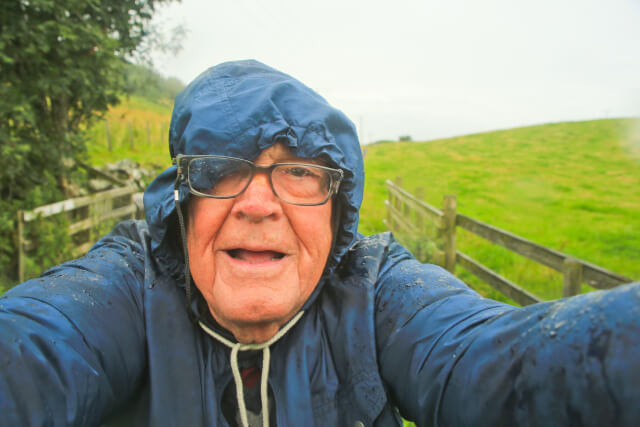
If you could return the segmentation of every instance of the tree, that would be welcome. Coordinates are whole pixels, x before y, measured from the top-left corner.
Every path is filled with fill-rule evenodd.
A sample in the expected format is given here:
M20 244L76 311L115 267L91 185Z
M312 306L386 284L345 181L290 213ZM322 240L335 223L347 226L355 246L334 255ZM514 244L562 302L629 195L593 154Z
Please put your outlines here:
M84 151L83 129L118 101L118 95L124 88L124 71L127 60L133 57L137 47L149 48L150 20L157 5L175 0L3 0L0 16L0 279L11 269L13 248L12 239L16 211L59 199L68 187L66 183L70 173L68 160L78 158Z
M117 96L124 86L123 71L126 60L147 37L149 22L156 5L173 0L5 0L0 18L0 139L2 146L0 153L0 196L3 200L24 199L30 189L49 179L55 179L63 191L67 170L64 159L73 158L83 152L82 127L95 117L106 111L109 105L117 102Z

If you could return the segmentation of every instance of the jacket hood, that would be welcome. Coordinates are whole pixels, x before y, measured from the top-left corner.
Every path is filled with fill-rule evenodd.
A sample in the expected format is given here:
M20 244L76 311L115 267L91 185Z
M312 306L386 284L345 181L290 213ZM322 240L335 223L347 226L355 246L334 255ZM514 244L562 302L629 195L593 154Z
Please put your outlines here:
M266 148L277 142L285 143L295 155L308 158L321 158L331 167L344 170L344 177L334 202L339 221L333 248L329 257L325 273L334 269L356 238L359 214L363 191L364 179L362 156L354 125L341 111L329 105L325 99L294 78L254 60L222 63L205 71L183 90L176 98L170 127L169 146L172 159L181 154L191 155L206 154L230 156L253 160ZM174 189L177 169L175 165L162 172L149 186L144 195L144 204L151 237L151 248L156 257L172 276L180 275L184 270L184 259L174 240L176 223ZM183 182L178 189L181 202L185 202L190 196L187 184Z

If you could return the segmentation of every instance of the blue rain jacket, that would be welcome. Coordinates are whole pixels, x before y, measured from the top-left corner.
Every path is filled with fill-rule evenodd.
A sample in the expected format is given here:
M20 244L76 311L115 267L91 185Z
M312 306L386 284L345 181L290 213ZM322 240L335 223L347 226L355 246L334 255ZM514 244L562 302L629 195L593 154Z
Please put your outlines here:
M255 61L221 64L205 72L178 96L171 125L170 146L172 155L210 153L251 158L276 141L286 142L299 157L321 157L346 172L336 203L339 225L334 248L321 281L305 305L303 318L271 348L270 387L274 394L277 426L373 426L401 425L398 413L422 426L633 426L640 418L640 284L519 308L485 299L439 267L420 264L388 234L364 237L356 233L363 186L363 166L356 134L350 121L302 83ZM184 263L177 235L173 191L176 168L171 166L150 185L145 194L146 221L123 222L81 258L62 265L10 290L0 300L0 426L124 425L183 426L227 426L220 407L222 392L232 382L228 349L192 323L185 307ZM183 184L179 190L181 201L190 197ZM190 308L198 315L197 299Z

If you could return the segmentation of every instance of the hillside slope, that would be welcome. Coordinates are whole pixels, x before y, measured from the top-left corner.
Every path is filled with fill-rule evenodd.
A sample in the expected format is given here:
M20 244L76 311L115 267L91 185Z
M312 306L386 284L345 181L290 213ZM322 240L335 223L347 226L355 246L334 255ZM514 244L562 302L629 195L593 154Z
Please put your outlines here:
M640 279L640 119L608 119L593 121L558 123L491 132L421 143L388 143L368 147L365 165L367 177L360 230L366 234L385 230L381 220L386 216L383 203L387 196L384 181L401 175L406 189L412 192L419 186L425 187L426 201L441 207L443 194L457 195L459 212L507 230L541 244L573 255L635 279ZM559 275L475 238L459 232L459 247L484 263L549 299L560 296L561 280Z
M89 139L87 147L91 164L97 166L118 161L124 158L129 158L147 167L157 166L163 168L170 166L170 159L168 147L168 132L172 108L172 101L161 99L156 101L136 96L122 98L122 103L110 108L104 120L96 122L88 131ZM111 142L111 149L109 151L108 136Z

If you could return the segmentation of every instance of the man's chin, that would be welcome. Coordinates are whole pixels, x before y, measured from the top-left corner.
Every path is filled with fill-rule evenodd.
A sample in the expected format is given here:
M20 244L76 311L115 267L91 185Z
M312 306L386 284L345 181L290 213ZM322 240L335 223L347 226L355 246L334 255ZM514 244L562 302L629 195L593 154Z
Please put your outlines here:
M245 302L229 311L228 306L222 306L222 310L216 310L216 303L211 309L214 318L224 327L234 334L239 342L263 342L271 338L278 330L283 325L299 311L297 305L291 304L282 304L282 299L274 295L267 299L261 298L254 298L256 295L242 297L240 296L236 297ZM274 304L277 300L280 304Z
M259 343L266 342L275 335L283 324L293 316L288 314L270 312L268 313L255 313L255 315L245 316L233 319L233 321L228 323L228 326L223 325L234 335L239 342L246 343Z

